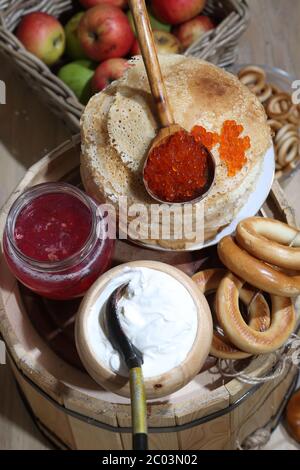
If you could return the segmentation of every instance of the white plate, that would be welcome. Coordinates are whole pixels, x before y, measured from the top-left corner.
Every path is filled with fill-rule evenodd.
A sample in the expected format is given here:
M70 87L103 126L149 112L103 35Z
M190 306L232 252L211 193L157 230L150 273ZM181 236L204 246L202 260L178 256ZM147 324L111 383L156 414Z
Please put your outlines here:
M209 241L203 245L203 248L215 245L224 237L233 233L234 233L240 221L248 217L251 217L257 214L263 205L267 198L271 189L274 180L275 170L275 155L273 145L267 152L264 158L262 171L258 180L255 191L251 194L246 203L232 222L221 231L217 235L214 239ZM192 250L197 249L193 247Z
M255 191L251 194L246 203L236 216L232 222L222 230L215 237L204 244L194 245L184 250L173 250L164 248L157 245L152 245L139 242L135 240L129 240L132 242L143 247L161 251L177 252L180 251L195 251L216 245L222 238L235 232L238 223L245 218L253 216L257 214L269 195L274 180L275 168L275 157L274 148L270 147L264 158L262 170L257 183Z

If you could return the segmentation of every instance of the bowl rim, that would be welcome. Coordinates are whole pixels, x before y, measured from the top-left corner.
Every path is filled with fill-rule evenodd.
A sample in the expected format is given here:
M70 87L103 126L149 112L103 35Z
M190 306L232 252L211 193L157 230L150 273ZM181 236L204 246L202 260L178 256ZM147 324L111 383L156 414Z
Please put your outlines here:
M183 362L162 374L144 379L147 399L157 398L171 394L180 389L196 376L208 356L212 339L213 329L211 312L207 300L192 279L186 274L175 267L162 262L147 260L140 260L119 265L104 273L93 285L89 290L80 305L76 319L75 328L75 336L76 346L80 357L87 371L95 381L109 391L125 397L130 397L129 379L117 374L108 368L96 358L88 340L87 329L87 322L96 299L110 281L125 268L134 268L145 267L163 272L172 276L186 288L192 297L197 309L198 326L195 338L190 350Z

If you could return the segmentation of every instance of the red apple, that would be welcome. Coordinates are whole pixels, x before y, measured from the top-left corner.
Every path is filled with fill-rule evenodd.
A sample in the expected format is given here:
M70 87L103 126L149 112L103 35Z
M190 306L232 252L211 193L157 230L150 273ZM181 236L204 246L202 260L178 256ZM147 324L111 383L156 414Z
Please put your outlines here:
M214 23L212 21L208 16L200 15L192 19L173 28L172 32L179 40L184 48L185 49L189 47L193 43L197 40L200 39L203 34L215 27Z
M79 38L84 51L89 58L96 61L103 61L112 58L122 57L128 54L132 46L134 39L134 35L126 15L117 7L105 3L88 10L82 18L79 25Z
M63 54L65 47L65 33L63 28L59 21L54 17L46 13L40 12L35 12L24 16L19 25L16 32L16 35L23 44L27 50L36 56L49 66L53 65L61 56Z
M111 83L115 80L121 78L125 71L129 66L127 60L120 58L113 58L105 61L100 64L97 68L93 77L92 82L92 91L95 93L100 91L107 87Z
M91 8L98 5L105 3L110 4L117 7L121 8L125 8L127 5L127 0L80 0L81 5L87 9Z
M151 0L151 7L155 17L161 21L166 23L173 24L178 24L189 20L199 14L203 9L207 0Z
M153 31L154 39L156 45L157 53L162 54L180 53L182 48L180 42L173 34L163 31ZM136 55L140 55L141 53L138 40L136 39L131 49L130 54L132 56Z
M140 55L141 53L141 52L138 39L135 39L132 47L130 52L130 56Z

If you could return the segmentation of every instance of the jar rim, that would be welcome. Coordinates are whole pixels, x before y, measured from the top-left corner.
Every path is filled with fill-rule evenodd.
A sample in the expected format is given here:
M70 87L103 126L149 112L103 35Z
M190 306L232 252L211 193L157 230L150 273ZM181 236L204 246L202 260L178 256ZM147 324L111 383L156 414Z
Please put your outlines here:
M101 234L97 234L97 221L98 215L95 209L99 209L94 201L86 194L78 188L68 183L60 182L52 182L48 183L41 183L27 189L19 195L12 205L8 213L6 223L6 234L9 244L20 259L37 270L41 269L49 271L60 271L71 267L79 258L82 260L86 257L96 242L98 238L103 241L103 227L100 223ZM39 261L24 254L18 247L15 241L14 233L15 225L17 218L26 205L36 197L46 194L54 194L57 193L68 194L75 197L87 206L91 214L91 227L90 232L85 242L81 248L70 256L62 260L56 261ZM102 219L102 213L98 216Z

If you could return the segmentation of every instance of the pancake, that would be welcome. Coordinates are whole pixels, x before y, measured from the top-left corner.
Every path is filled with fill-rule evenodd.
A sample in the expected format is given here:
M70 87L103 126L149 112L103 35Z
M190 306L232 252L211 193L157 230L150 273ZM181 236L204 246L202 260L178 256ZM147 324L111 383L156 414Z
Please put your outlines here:
M170 103L176 122L189 131L196 125L200 125L209 131L220 133L225 120L234 120L244 127L243 136L249 136L251 143L250 149L246 151L247 163L234 177L228 177L226 164L220 159L218 144L212 151L216 161L216 176L214 186L204 201L205 229L205 240L214 237L218 231L230 223L255 189L256 183L261 172L264 155L271 144L271 135L264 109L259 101L236 77L205 61L180 55L164 55L159 58L166 85ZM118 209L118 203L121 196L126 196L129 204L143 204L150 212L150 207L154 202L144 189L142 178L142 169L151 143L159 127L159 123L155 110L145 69L141 57L136 57L124 76L91 99L84 112L81 120L82 142L81 169L83 182L87 192L100 202L110 202ZM178 241L171 229L171 239L149 240L150 234L147 218L143 218L140 225L143 229L148 228L149 237L144 237L143 241L151 244L156 243L166 248L177 249L184 249L189 241L184 237ZM192 211L195 218L198 205L192 204Z

